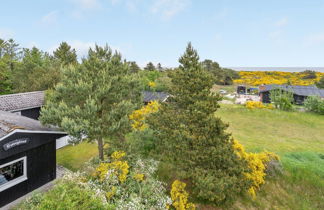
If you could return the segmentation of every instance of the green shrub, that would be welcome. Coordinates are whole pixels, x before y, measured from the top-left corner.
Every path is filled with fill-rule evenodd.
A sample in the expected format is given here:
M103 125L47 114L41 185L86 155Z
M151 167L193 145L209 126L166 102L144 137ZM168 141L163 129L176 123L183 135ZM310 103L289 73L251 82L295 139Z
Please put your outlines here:
M278 109L286 111L290 111L293 110L293 93L290 91L284 91L280 89L274 89L270 91L270 94L271 102L274 103L275 107Z
M321 98L317 96L310 96L305 100L304 104L307 111L314 112L319 114L323 114L324 116L324 100L321 100Z
M37 194L31 197L17 207L16 209L19 210L40 209L38 210L59 209L63 210L78 209L82 210L91 209L95 210L106 209L112 209L104 205L102 201L98 198L96 196L93 192L87 189L80 184L74 181L68 180L64 180L58 183L53 189L48 192L44 194Z

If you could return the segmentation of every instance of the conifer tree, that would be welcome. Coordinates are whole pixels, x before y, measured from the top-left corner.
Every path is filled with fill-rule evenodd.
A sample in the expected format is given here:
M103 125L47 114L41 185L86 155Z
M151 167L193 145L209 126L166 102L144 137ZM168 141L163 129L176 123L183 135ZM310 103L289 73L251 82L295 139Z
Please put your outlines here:
M203 69L199 61L199 56L189 43L185 53L179 60L181 64L178 69L170 75L172 81L172 85L170 89L171 96L168 102L161 105L159 112L150 116L148 120L150 127L154 132L157 139L156 146L162 160L168 161L174 165L174 169L180 178L188 179L192 187L192 191L196 198L203 201L217 204L224 203L231 200L235 195L247 189L247 184L244 180L244 174L246 163L238 158L233 149L233 141L231 135L225 132L227 125L221 121L221 119L215 116L215 111L219 108L218 101L222 99L218 94L214 95L210 90L213 84L213 78L207 71Z
M121 59L121 55L117 53L113 53L109 46L103 47L96 46L95 49L90 49L87 58L82 60L82 64L74 66L66 66L62 71L62 80L55 88L55 90L50 92L46 98L46 104L41 113L41 120L43 124L57 125L74 137L76 142L80 141L82 137L86 137L90 141L96 141L98 144L99 156L102 161L104 159L103 148L106 136L109 140L116 142L124 141L125 134L132 130L128 116L131 112L138 107L141 102L141 94L138 81L134 76L134 74L130 74L127 63Z
M61 64L64 65L75 64L77 63L77 59L76 50L71 48L72 47L65 42L62 42L58 48L53 52L54 56L54 58L58 59Z

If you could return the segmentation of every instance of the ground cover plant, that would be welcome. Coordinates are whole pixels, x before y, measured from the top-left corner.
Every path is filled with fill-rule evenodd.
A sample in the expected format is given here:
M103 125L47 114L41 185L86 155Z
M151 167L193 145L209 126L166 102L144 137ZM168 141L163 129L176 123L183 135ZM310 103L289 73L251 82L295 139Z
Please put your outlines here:
M290 72L270 71L241 71L240 73L239 71L240 78L235 80L234 79L234 83L239 84L244 84L248 85L257 86L265 84L275 84L280 85L284 84L295 85L314 85L321 80L322 77L324 77L324 73L318 72L311 72L307 71L301 72Z

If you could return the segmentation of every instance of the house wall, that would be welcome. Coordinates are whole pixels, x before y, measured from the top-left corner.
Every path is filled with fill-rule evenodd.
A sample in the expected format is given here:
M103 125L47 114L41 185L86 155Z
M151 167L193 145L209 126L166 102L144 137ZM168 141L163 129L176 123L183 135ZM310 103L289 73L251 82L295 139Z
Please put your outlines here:
M7 163L26 156L27 162L27 180L24 181L1 192L0 193L0 207L1 207L24 195L53 180L56 178L56 144L55 139L61 137L56 134L30 134L16 133L3 140L0 140L0 165ZM3 145L14 140L21 138L28 138L31 140L26 144L20 145L6 151L3 149Z
M24 110L21 110L21 115L23 116L37 120L39 119L40 114L40 110L41 108L39 107L37 108L28 109Z

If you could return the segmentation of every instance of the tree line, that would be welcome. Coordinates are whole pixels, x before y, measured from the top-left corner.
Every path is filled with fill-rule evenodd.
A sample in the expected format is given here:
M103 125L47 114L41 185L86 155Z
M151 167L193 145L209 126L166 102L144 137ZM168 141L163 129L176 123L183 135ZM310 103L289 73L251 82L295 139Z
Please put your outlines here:
M5 40L0 38L0 95L5 94L52 89L61 79L61 68L69 65L76 66L81 64L85 58L78 60L76 50L71 47L67 42L62 42L57 49L54 50L53 53L44 52L36 47L28 48L21 48L19 44L12 39ZM133 73L140 74L143 89L150 89L147 84L149 81L157 83L156 91L167 91L167 87L169 83L168 72L177 68L169 68L163 67L159 62L156 66L150 61L143 69L134 61L125 61L125 63L129 69L129 73ZM238 78L239 76L237 72L229 69L221 68L218 63L211 60L204 60L199 64L204 68L210 72L214 78L214 83L222 85L229 85L233 83L233 80Z

